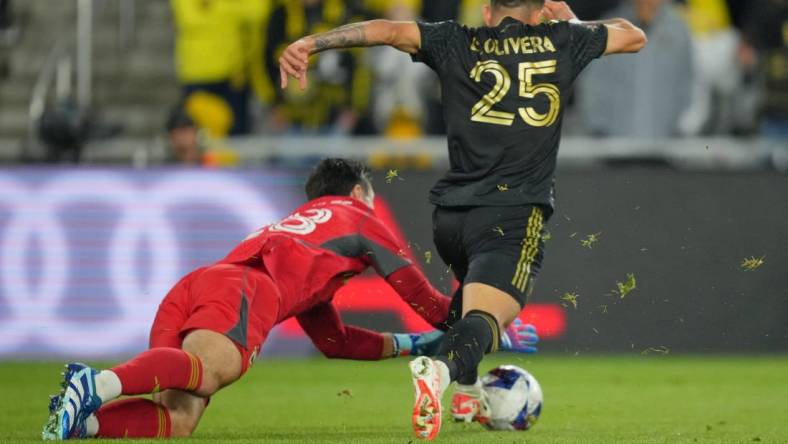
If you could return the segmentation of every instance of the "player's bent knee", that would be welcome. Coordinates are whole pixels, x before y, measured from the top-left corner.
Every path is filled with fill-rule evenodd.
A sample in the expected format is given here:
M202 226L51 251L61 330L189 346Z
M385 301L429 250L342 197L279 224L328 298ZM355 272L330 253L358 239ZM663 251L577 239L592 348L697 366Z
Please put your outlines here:
M225 377L220 373L222 372L212 368L203 371L203 380L199 389L194 392L200 396L207 397L212 396L224 386L229 384L229 382L225 383Z
M503 291L489 285L478 283L471 283L465 285L463 289L463 316L472 311L480 311L491 314L496 320L501 330L507 328L512 321L518 316L522 308L515 298Z
M207 400L184 391L176 390L167 390L160 393L158 397L161 404L167 408L171 423L171 437L188 437L194 432L207 405Z
M183 349L193 354L199 358L202 364L202 382L198 390L194 390L196 394L207 397L211 396L223 387L232 383L240 377L242 368L241 355L234 342L222 334L207 330L195 330L187 335L183 343Z

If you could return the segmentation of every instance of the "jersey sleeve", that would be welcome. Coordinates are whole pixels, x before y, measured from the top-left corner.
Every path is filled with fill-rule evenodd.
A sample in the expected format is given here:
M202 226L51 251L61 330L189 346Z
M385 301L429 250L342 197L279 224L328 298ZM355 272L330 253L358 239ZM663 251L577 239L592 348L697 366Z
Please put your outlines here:
M439 329L446 330L450 299L434 288L420 269L404 256L404 248L386 226L376 218L370 218L362 230L365 239L369 239L369 244L384 247L383 251L373 251L369 257L378 273L417 314L430 324Z
M451 57L453 53L453 49L462 42L464 35L464 28L455 21L444 21L442 22L418 22L418 26L421 34L421 46L418 52L412 56L413 61L418 62L423 62L437 72L440 72Z
M337 310L331 302L324 302L298 315L297 320L317 349L327 357L335 359L370 360L380 360L382 356L383 344L384 339L382 334L358 327L344 325Z
M386 278L393 273L402 268L413 265L411 260L406 257L405 250L405 246L401 244L393 234L377 217L367 217L360 223L358 234L360 252L363 254L359 255L368 265L372 266L381 277Z
M414 264L399 270L386 278L387 283L397 292L401 299L405 302L423 319L434 327L444 331L448 329L448 319L451 300L433 287L419 269Z
M593 60L602 56L607 48L608 34L608 30L605 25L599 24L568 23L569 44L574 71L576 76Z

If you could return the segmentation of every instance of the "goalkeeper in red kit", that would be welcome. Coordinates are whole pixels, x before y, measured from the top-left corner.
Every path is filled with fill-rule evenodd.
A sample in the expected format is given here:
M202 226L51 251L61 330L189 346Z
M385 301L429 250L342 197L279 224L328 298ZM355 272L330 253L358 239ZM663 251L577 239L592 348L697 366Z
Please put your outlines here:
M273 326L294 316L318 349L329 358L376 360L404 355L428 355L435 352L443 334L454 319L450 319L450 300L432 287L419 269L402 255L403 247L376 216L373 209L374 192L369 179L369 171L363 164L341 159L325 159L313 170L305 186L309 201L280 222L266 226L246 238L222 260L189 273L176 284L160 304L150 335L150 349L122 364L101 371L79 363L67 364L61 393L50 400L50 416L42 435L45 440L77 439L91 437L188 437L195 429L213 394L244 376ZM383 334L344 324L332 302L334 294L347 280L372 266L412 309L438 330L420 334ZM532 326L517 324L500 337L502 349L532 353L538 338ZM153 400L137 397L114 401L120 396L154 394Z

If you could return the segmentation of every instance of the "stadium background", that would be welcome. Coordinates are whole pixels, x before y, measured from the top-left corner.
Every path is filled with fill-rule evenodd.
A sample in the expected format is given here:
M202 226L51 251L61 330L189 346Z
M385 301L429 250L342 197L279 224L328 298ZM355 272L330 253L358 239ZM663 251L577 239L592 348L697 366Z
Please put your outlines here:
M310 93L277 92L274 60L284 44L300 35L360 18L379 17L473 20L481 1L197 0L0 0L0 361L115 359L145 349L148 329L160 297L186 271L219 258L248 233L283 216L303 201L301 188L306 172L322 155L345 156L367 161L374 167L379 213L409 245L409 253L437 287L448 293L454 283L431 243L431 211L425 193L448 166L434 79L403 56L379 50L355 51L316 60ZM596 18L636 4L652 10L649 53L620 60L635 82L608 84L603 71L580 79L566 120L557 181L559 206L549 225L546 264L524 318L537 325L543 340L540 353L563 364L566 356L611 354L609 363L689 354L722 369L726 364L711 354L767 354L782 363L788 350L788 197L788 56L788 17L784 0L716 1L609 0L571 3L581 18ZM350 282L337 301L347 321L382 330L424 329L379 279L367 275ZM312 356L315 352L293 322L279 326L264 349L264 357ZM615 292L631 273L638 287L624 296ZM14 363L0 364L13 375Z
M640 353L653 348L681 352L787 352L788 309L784 290L788 285L782 264L786 263L788 200L774 190L788 190L788 177L772 172L681 172L639 166L622 168L564 169L559 176L561 204L549 227L548 254L541 279L523 318L538 326L546 351ZM3 204L0 214L3 319L0 352L5 357L102 357L130 354L145 347L148 329L159 300L179 277L198 266L217 260L255 228L285 216L302 197L303 171L276 169L209 171L156 168L152 169L28 167L6 171L1 179ZM431 208L421 195L438 178L435 172L400 169L396 179L386 181L386 171L377 171L378 212L409 246L409 254L441 290L448 294L454 282L432 246L429 225ZM385 331L421 330L426 327L381 279L369 276L356 278L341 293L337 301L348 321ZM264 355L309 353L312 347L293 321L278 327L264 350ZM625 282L629 272L635 275L638 288L623 298L616 294L617 282ZM740 262L747 257L766 257L763 267L744 272ZM598 243L586 247L581 243L600 232ZM576 308L566 298L567 293L577 295Z

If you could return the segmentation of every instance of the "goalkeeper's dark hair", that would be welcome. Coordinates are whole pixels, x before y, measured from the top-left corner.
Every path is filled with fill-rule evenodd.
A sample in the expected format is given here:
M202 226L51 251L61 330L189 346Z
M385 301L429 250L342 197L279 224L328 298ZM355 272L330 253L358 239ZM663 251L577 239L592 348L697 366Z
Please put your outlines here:
M362 185L367 192L371 189L370 170L366 165L360 162L341 158L325 158L313 169L308 178L305 187L305 191L308 199L311 200L324 196L332 195L339 196L348 196L356 185Z
M544 0L490 0L491 7L496 8L507 8L511 9L520 7L537 8L541 9L544 5Z

